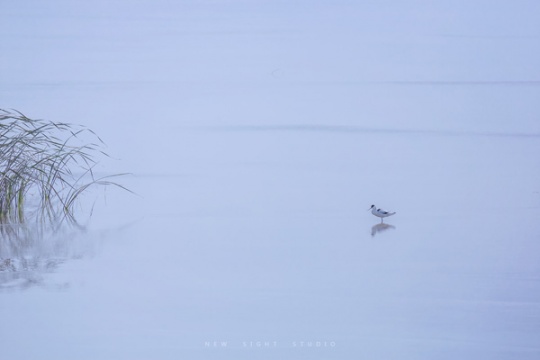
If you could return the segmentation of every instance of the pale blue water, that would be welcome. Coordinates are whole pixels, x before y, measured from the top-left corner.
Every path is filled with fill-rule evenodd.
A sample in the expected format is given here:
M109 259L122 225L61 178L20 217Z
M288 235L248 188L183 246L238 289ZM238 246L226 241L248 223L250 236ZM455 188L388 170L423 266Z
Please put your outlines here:
M183 2L179 4L141 1L125 7L121 2L98 2L87 5L58 1L45 5L37 2L2 4L2 12L8 15L0 30L6 44L2 56L1 107L20 109L29 116L85 124L102 136L113 159L103 159L99 173L132 172L121 181L138 195L132 195L113 188L89 193L81 205L81 215L96 202L85 232L73 231L28 248L18 259L38 259L39 266L22 271L0 272L0 345L5 356L16 359L176 359L180 358L351 359L537 359L540 354L540 269L538 265L540 198L540 128L538 119L538 7L534 1L510 7L483 2L484 7L443 3L428 8L419 2L407 7L397 2L362 4L339 2L324 4ZM373 204L396 212L383 230L367 209ZM15 26L23 19L29 26Z

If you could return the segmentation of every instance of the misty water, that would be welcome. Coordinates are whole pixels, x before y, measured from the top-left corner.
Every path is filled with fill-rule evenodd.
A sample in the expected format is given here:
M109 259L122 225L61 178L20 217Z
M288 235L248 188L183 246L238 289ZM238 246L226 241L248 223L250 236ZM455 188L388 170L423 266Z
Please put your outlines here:
M30 117L84 124L102 137L112 158L102 158L96 174L131 173L117 180L136 194L112 187L88 191L78 207L83 229L67 227L56 234L17 243L2 239L0 258L0 346L3 357L13 359L472 359L538 359L540 355L540 86L539 5L532 0L504 5L483 1L463 5L448 1L428 6L421 1L353 2L133 1L66 2L6 2L0 5L3 48L0 58L0 107L18 109ZM371 205L398 212L382 223L367 210Z

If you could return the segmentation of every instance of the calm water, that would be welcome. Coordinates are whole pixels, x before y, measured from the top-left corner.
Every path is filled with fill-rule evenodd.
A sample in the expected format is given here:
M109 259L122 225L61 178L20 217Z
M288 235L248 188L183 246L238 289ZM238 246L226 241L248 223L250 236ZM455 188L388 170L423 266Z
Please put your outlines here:
M538 261L540 230L540 131L538 99L538 7L534 1L509 10L486 2L484 9L440 4L432 8L351 4L261 4L201 2L138 2L127 8L120 2L97 2L90 7L58 0L45 6L39 2L1 5L9 20L0 29L8 50L2 56L1 106L25 111L29 116L85 124L103 137L113 158L104 159L97 170L102 173L132 172L121 181L138 195L111 188L88 193L81 204L81 215L95 206L83 232L71 229L40 242L2 245L0 280L0 345L5 356L16 359L48 358L61 359L254 359L457 359L537 359L540 355L540 268ZM382 225L367 210L372 204L398 212ZM22 28L14 25L23 20L32 25Z

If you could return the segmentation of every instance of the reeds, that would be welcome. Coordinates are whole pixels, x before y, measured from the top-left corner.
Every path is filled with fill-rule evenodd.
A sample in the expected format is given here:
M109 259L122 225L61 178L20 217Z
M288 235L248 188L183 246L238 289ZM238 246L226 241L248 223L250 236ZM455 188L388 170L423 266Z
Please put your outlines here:
M102 151L103 143L99 137L89 129L78 125L31 119L19 112L0 109L0 223L23 223L28 214L35 215L38 219L56 221L66 219L74 220L74 206L80 195L92 185L110 185L123 186L110 181L110 176L95 179L93 169L97 162L98 155L108 155Z

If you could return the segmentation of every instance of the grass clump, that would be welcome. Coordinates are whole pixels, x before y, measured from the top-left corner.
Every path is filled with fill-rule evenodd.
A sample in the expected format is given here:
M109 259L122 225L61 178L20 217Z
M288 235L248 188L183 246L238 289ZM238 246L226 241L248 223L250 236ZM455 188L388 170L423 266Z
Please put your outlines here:
M28 214L36 215L38 219L55 221L66 219L74 220L74 206L80 195L92 185L111 185L122 186L110 181L110 176L95 179L93 169L97 162L97 156L108 155L101 150L104 145L100 138L90 129L78 125L31 119L19 112L0 109L0 223L23 223Z

